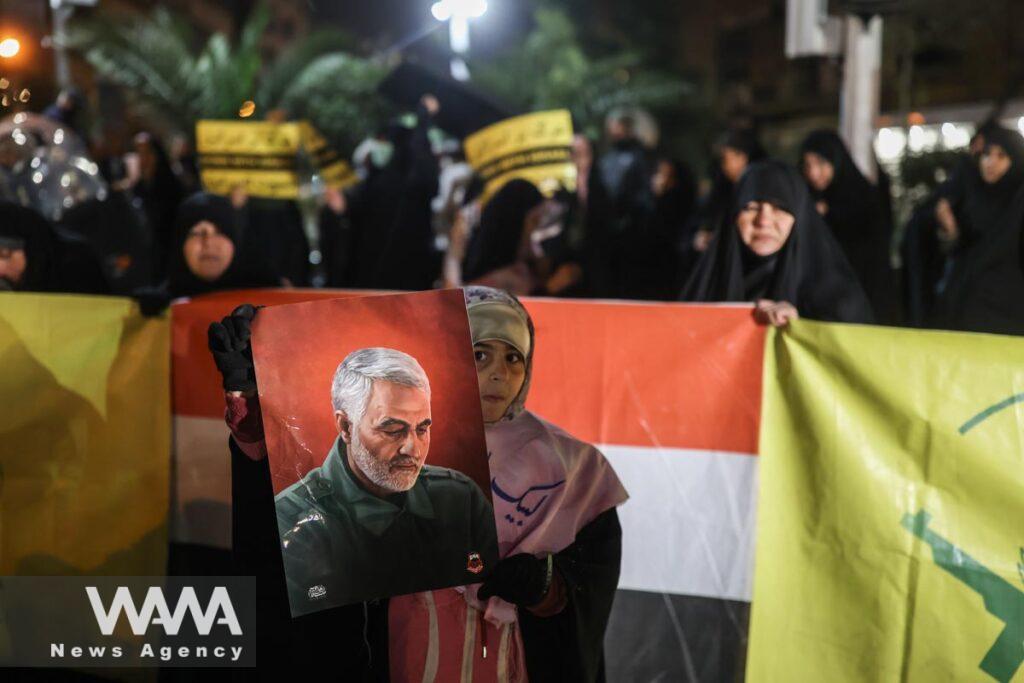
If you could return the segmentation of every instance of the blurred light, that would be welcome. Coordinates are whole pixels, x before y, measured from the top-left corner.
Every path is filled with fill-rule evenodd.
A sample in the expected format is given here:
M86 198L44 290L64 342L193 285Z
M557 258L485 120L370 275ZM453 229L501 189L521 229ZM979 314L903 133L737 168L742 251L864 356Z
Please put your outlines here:
M72 174L67 172L66 172L61 175L60 181L60 185L65 188L69 187L72 182Z
M875 144L877 154L882 161L890 161L898 159L903 153L906 147L907 142L906 135L901 128L882 128L878 133Z
M966 147L970 141L970 135L966 128L948 122L941 125L941 133L943 140L943 145L948 149L956 149Z
M53 138L53 143L58 145L63 143L64 139L64 133L63 129L59 128L54 131Z
M5 58L11 58L17 55L20 50L20 43L17 39L10 37L0 40L0 57Z
M10 83L8 79L0 77L0 89L5 89L9 87Z
M33 183L37 184L41 184L43 180L43 173L37 171L33 173L32 178Z
M255 113L256 106L254 102L250 100L243 102L239 110L239 116L243 118L247 118L251 116Z
M938 145L940 134L937 126L912 126L909 133L908 140L908 146L911 152L916 153L934 150Z
M1024 134L1024 116L1022 116L1017 120L1017 125L1018 129L1023 136Z
M910 112L907 116L907 124L913 126L918 126L922 125L926 122L924 115L919 112Z
M0 100L0 104L5 107L10 105L10 101L9 97L5 92Z
M19 124L23 123L27 120L27 116L24 112L20 112L14 116L14 124Z
M487 11L488 7L486 0L441 0L432 5L431 12L435 19L439 21L447 21L454 17L467 18L479 18Z
M16 144L21 145L25 145L27 142L27 137L22 133L20 129L15 129L12 133L12 137Z
M447 21L450 17L450 9L446 3L438 2L431 6L431 12L435 19L439 21Z
M18 100L24 103L28 102L31 94L28 89L22 89L18 96Z
M42 161L39 157L33 157L30 162L30 167L33 168L37 168L41 165Z

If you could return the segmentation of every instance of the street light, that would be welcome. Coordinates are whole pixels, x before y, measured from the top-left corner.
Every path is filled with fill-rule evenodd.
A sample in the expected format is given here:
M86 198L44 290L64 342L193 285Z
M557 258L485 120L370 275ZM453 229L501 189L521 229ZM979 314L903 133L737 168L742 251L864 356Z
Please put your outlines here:
M487 0L441 0L432 4L431 11L432 15L439 21L447 21L449 25L449 34L450 44L453 54L450 66L453 78L464 81L469 79L469 73L468 68L461 56L468 51L470 42L469 37L469 20L481 17L487 11L488 5Z
M13 58L20 52L20 43L16 38L8 37L0 41L0 58Z

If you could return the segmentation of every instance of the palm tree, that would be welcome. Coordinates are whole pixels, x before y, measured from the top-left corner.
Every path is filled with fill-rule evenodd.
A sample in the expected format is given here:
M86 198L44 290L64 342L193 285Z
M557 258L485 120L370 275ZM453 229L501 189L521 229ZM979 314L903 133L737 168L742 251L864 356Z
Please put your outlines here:
M626 107L657 109L678 104L682 97L692 90L691 86L675 76L646 66L642 54L635 51L622 52L611 57L593 58L586 54L581 45L572 22L563 10L542 4L534 12L535 27L521 44L493 61L470 64L475 84L525 112L557 108L569 109L581 131L592 136L598 135L605 116L614 109Z
M74 23L69 43L82 53L101 79L133 91L129 103L140 115L191 133L198 119L235 119L243 102L255 101L257 116L264 116L276 109L283 109L290 118L307 118L335 144L349 149L370 132L382 106L375 90L386 69L349 51L352 41L342 32L330 29L319 30L293 43L271 63L264 65L259 44L271 16L266 3L260 2L251 13L234 44L223 33L215 33L202 42L188 22L161 6L146 15L137 15L126 18L101 15Z

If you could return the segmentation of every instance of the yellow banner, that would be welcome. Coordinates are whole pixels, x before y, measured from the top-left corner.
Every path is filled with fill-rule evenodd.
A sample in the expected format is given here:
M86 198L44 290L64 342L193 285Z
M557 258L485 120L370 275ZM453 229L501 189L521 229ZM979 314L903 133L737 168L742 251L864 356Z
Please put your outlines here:
M573 130L570 112L566 110L554 110L517 116L491 125L467 137L464 144L467 161L485 182L484 198L491 196L504 184L513 178L521 178L533 183L546 195L550 196L561 187L574 192L576 183L576 170L571 157Z
M170 470L170 441L169 318L143 319L131 299L2 292L0 296L0 488L0 575L94 574L99 575L159 575L165 573Z
M353 170L308 122L226 121L199 121L195 127L201 179L206 191L225 195L241 185L252 196L294 200L299 194L299 186L315 173L319 174L327 187L344 188L359 180Z
M1024 681L1024 392L1024 340L1017 338L798 322L787 331L770 335L765 360L757 549L747 674L747 681L828 682L897 681Z

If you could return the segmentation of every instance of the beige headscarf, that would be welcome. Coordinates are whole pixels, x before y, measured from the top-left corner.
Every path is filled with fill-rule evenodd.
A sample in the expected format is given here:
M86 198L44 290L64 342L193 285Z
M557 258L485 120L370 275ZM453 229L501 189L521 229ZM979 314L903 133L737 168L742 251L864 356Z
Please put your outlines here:
M464 289L472 336L473 343L495 340L507 343L522 354L526 365L526 373L522 387L507 409L501 420L511 420L523 412L530 385L535 334L532 321L526 310L514 295L502 290L481 286L471 286Z

